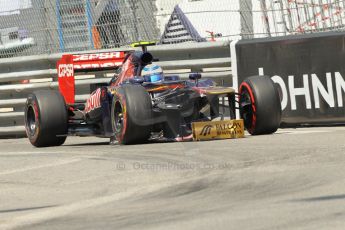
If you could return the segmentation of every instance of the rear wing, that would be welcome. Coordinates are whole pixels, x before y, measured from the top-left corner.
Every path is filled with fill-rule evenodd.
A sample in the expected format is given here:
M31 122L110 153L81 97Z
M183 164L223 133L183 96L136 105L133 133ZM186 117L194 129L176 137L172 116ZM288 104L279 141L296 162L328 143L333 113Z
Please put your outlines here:
M128 51L120 51L118 52L110 52L87 54L79 54L75 55L71 54L64 54L60 60L57 63L59 89L65 100L67 104L75 104L75 73L80 72L91 72L109 70L116 69L120 67L125 59Z

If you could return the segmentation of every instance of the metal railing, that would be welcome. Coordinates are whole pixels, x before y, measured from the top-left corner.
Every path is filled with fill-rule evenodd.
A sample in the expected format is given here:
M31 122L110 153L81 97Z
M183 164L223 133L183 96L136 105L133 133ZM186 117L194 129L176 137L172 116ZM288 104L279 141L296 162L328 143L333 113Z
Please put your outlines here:
M44 89L58 90L56 63L61 58L62 54L56 54L52 55L46 55L23 57L9 58L0 60L0 137L8 137L21 136L25 135L24 122L24 107L27 95L35 90ZM178 74L183 78L187 78L190 72L201 72L204 78L211 78L219 84L228 85L232 85L231 74L231 68L230 47L229 42L210 42L206 43L187 43L176 45L165 45L149 47L149 51L160 60L156 63L162 66L166 74ZM103 72L100 74L92 74L88 73L76 76L76 97L77 101L85 101L90 92L90 85L98 83L105 83L109 81L113 73L109 72ZM102 52L98 50L87 53Z

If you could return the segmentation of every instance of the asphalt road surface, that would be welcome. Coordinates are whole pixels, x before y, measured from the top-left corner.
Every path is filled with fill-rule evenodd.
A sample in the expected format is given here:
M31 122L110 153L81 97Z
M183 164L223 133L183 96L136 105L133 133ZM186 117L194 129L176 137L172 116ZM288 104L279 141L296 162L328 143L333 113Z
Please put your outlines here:
M169 229L263 229L345 229L345 127L328 127L322 128L284 129L273 135L248 137L242 139L201 142L175 143L161 143L131 146L110 146L107 139L69 137L65 146L39 149L31 146L26 139L0 140L0 229L36 229Z

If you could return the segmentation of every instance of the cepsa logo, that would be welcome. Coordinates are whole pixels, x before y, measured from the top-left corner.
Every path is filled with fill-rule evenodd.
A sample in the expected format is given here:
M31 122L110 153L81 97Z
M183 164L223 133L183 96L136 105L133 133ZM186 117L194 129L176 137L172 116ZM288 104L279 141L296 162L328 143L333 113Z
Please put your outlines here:
M58 77L72 77L74 74L73 64L60 64L58 67Z
M106 53L98 53L92 54L74 55L73 57L73 61L84 61L99 60L114 59L121 58L121 54L122 56L123 52L108 52Z

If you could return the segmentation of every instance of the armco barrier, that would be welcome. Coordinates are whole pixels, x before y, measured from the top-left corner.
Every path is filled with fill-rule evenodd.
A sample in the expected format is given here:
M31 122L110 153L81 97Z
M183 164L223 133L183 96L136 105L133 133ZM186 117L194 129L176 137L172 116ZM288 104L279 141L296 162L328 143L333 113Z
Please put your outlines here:
M149 47L150 51L159 59L159 63L167 73L177 73L186 79L189 72L203 72L203 76L212 78L222 84L230 85L236 88L243 79L252 75L269 75L277 84L281 94L283 111L282 124L287 126L345 124L345 110L344 106L345 100L345 33L323 33L310 35L246 40L231 42L189 43L184 44ZM23 110L27 94L38 89L58 89L57 79L56 62L61 58L62 54L0 59L0 137L9 136L21 136L25 134L23 123ZM85 100L90 92L90 85L110 81L109 73L92 75L86 76L76 76L76 100L81 101ZM110 50L99 50L93 52L105 52ZM22 80L31 80L23 85Z
M279 87L282 100L283 116L282 120L284 126L345 124L345 42L345 33L323 33L319 34L264 39L243 40L232 44L232 51L234 81L239 84L245 78L252 75L267 75L272 77Z
M24 125L24 107L27 95L35 90L42 89L58 89L56 64L63 54L55 54L53 55L45 55L4 59L0 59L0 137L9 136L21 136L25 134ZM231 63L229 42L213 42L209 43L191 43L175 45L169 45L149 47L150 52L159 60L158 64L162 66L166 73L178 73L185 79L190 72L203 72L203 77L207 77L212 78L222 84L231 85L231 73L230 69ZM90 91L90 85L92 84L109 82L111 72L93 75L76 77L76 100L81 101L86 99ZM86 53L103 52L110 50L100 50ZM22 80L30 80L30 83L23 83Z

